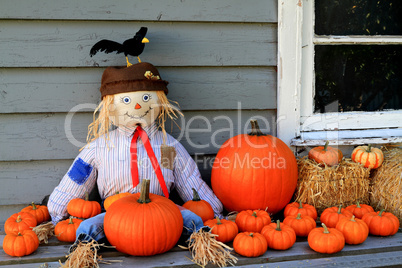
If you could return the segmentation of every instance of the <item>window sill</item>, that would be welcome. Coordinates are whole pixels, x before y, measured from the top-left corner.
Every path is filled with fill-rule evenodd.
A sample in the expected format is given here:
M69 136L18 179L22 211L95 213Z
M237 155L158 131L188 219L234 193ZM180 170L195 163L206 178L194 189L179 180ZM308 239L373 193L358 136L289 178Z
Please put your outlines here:
M388 138L365 138L345 139L329 140L329 145L336 145L340 146L345 145L355 145L378 144L391 144L394 146L401 146L402 144L402 137L390 137ZM295 138L291 140L291 146L301 147L306 146L321 146L325 144L326 140L319 139L319 140Z

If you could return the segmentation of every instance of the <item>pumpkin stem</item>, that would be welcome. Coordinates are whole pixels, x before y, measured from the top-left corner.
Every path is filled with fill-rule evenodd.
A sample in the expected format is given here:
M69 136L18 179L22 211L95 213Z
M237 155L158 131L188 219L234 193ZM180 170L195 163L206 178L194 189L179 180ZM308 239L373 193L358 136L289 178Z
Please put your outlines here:
M382 213L386 210L382 209L381 209L378 215L378 216L382 216Z
M280 221L278 218L277 223L276 231L281 231L280 225Z
M31 205L32 205L32 209L34 210L38 209L37 208L34 202L32 202Z
M359 208L361 208L359 201L356 202L356 207Z
M193 197L192 201L201 201L201 200L197 191L193 188L192 187L193 193Z
M371 152L372 145L370 144L368 144L367 152Z
M138 203L145 204L151 202L150 198L149 197L150 180L148 179L144 179L141 184L141 188L140 197L137 201Z
M301 219L301 213L298 213L296 219L299 220Z
M74 224L73 220L73 216L70 216L69 219L69 223L67 224Z
M119 191L116 191L115 194L118 195L119 193Z
M22 236L21 232L18 232L17 236L18 234L18 236Z
M253 233L250 233L249 236L253 237Z
M302 202L303 201L299 200L299 209L302 209L303 207Z
M329 141L326 141L326 142L323 149L325 151L327 151L327 148L329 144Z
M337 212L339 214L341 214L342 205L343 204L339 205L339 208Z
M267 135L261 132L263 131L261 131L257 122L257 120L253 119L251 119L250 122L252 130L251 131L248 135L255 136L265 136Z
M251 216L257 217L257 212L255 211L254 210Z
M221 225L222 224L221 221L217 215L216 219L217 221L217 225Z
M352 215L351 221L356 222L355 217L356 216Z
M21 215L18 215L18 216L16 220L17 224L18 223L22 221Z
M89 199L89 193L87 192L85 192L85 198L84 196L85 201L88 201Z
M330 233L327 227L324 223L322 223L323 229L324 227L324 232L322 233L326 234Z

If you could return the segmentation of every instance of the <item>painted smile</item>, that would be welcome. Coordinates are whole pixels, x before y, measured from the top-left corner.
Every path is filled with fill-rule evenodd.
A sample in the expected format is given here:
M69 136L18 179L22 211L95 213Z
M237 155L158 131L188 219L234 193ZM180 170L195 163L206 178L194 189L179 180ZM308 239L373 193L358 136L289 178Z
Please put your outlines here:
M125 113L124 115L125 115L132 119L143 119L147 114L148 116L149 112L154 108L150 107L149 108L143 115L137 116L128 114L128 112Z

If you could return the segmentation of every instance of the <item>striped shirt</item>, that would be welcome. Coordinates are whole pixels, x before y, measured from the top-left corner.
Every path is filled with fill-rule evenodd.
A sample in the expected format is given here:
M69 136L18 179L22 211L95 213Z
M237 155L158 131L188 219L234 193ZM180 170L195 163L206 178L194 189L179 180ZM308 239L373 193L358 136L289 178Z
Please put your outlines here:
M139 192L142 179L150 179L150 192L163 196L163 192L152 166L151 162L140 139L137 142L138 174L140 183L133 189L130 167L130 146L135 128L120 127L109 132L109 140L101 137L87 145L76 158L68 171L49 197L48 208L54 224L68 217L67 204L72 199L85 197L85 192L89 192L97 185L100 196L103 200L117 192L127 192L134 193ZM175 148L176 154L172 167L166 168L161 163L161 146L163 142L163 133L159 131L155 123L143 128L149 137L150 142L161 168L166 185L169 191L175 187L179 195L184 202L191 200L193 195L192 188L197 190L201 199L208 201L211 205L216 216L220 217L223 209L222 204L210 188L201 178L197 165L182 145L167 133L165 144Z

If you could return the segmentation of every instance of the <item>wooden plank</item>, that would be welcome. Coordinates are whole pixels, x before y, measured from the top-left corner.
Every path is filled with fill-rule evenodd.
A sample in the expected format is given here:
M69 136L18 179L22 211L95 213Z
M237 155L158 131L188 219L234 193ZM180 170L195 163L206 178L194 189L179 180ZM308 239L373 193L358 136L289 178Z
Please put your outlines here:
M59 159L74 159L78 154L79 148L84 145L87 133L87 127L92 121L92 113L76 113L71 119L71 123L65 122L67 113L47 113L45 114L0 114L0 134L1 140L0 161L13 161ZM181 128L174 126L173 132L168 128L171 124L167 122L168 133L170 133L181 142L190 154L216 154L221 145L230 137L242 133L246 133L249 126L249 119L254 118L259 119L261 128L267 133L275 133L275 110L241 110L240 106L238 111L184 111L184 117L176 121Z
M169 81L169 99L179 102L181 110L211 110L219 108L219 110L236 109L239 101L244 109L276 109L276 73L274 67L256 68L249 67L241 68L232 67L218 68L202 68L192 67L186 68L162 67L159 70L163 79ZM0 113L31 113L54 112L67 112L77 105L90 104L95 107L99 102L100 98L99 90L103 68L0 68ZM92 111L88 107L79 111Z
M93 1L84 1L74 0L66 2L64 1L53 1L50 3L45 0L38 0L34 1L24 0L14 0L11 5L8 0L0 0L0 17L7 19L22 19L69 20L113 20L156 21L199 21L258 22L277 22L277 2L274 0L255 0L247 2L240 0L209 1L207 0L189 0L185 1L175 0L155 0L151 2L123 0L113 4L109 1L105 0Z
M108 39L120 42L132 37L141 26L149 27L147 36L150 41L141 56L141 60L151 62L157 66L276 66L277 24L233 23L171 23L99 21L91 21L87 22L75 21L36 21L2 20L0 24L1 39L0 50L4 56L0 63L0 67L80 67L125 65L124 55L98 53L93 58L89 56L90 48L98 41L102 39Z

